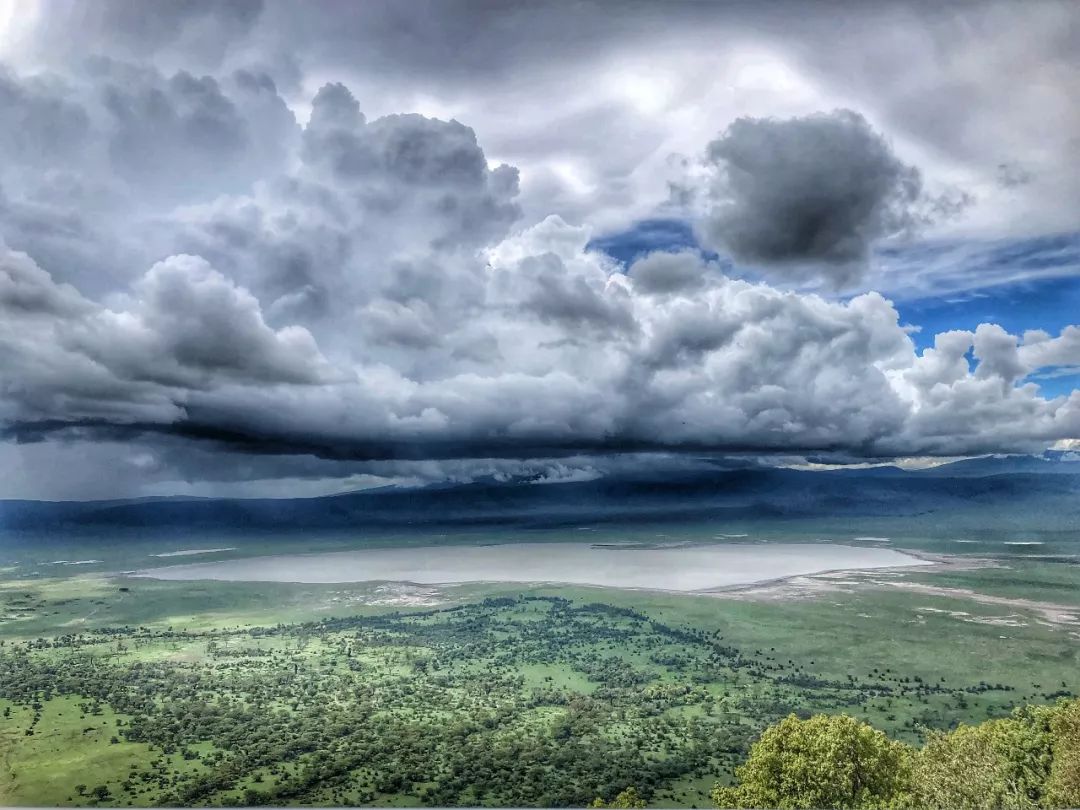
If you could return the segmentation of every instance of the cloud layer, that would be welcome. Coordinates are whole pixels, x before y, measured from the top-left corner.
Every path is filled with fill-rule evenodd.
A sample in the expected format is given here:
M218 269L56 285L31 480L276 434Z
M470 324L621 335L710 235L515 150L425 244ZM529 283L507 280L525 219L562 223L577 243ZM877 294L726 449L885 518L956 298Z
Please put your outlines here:
M1028 132L992 155L983 141L955 161L940 156L965 145L928 123L924 140L891 126L903 106L894 94L859 108L859 93L832 91L848 66L802 50L825 35L816 26L734 7L724 19L702 4L674 4L663 22L647 4L627 4L625 18L582 7L482 10L470 4L432 4L430 19L373 3L345 19L329 5L192 2L148 18L136 2L105 0L92 6L49 3L55 23L35 27L19 46L19 66L0 71L0 426L18 448L27 480L70 448L88 479L95 464L127 454L137 471L172 469L184 491L205 492L214 454L243 477L271 480L427 480L459 459L480 459L500 471L523 464L552 480L593 468L534 460L594 454L733 452L859 459L1035 450L1080 436L1080 392L1045 397L1037 383L1080 364L1080 327L1012 334L991 323L939 335L919 352L886 291L843 296L836 291L887 279L894 289L976 286L976 271L945 266L980 249L993 228L941 242L941 229L999 194L1048 194L1045 167L1059 159L1057 135L1040 154ZM593 236L642 214L691 217L706 249L653 250L625 265L588 246ZM876 30L889 19L923 45L954 22L928 13L920 28L893 7L879 16L854 14L851 25ZM685 67L723 70L741 101L674 77ZM713 60L702 38L723 19L741 44ZM579 96L567 78L571 66L592 78L597 98ZM667 43L686 58L643 62L640 53ZM1074 192L1063 179L1049 197L1057 206ZM1050 12L1039 10L1031 27L1048 36ZM880 71L896 76L892 54L884 53ZM784 31L795 36L789 52L776 51ZM481 13L506 35L474 24ZM938 241L910 246L921 229ZM1069 65L1056 44L1049 62Z
M841 302L732 279L686 254L652 254L621 273L606 256L584 251L589 233L553 218L492 246L468 268L473 297L416 294L396 300L376 291L355 300L361 331L339 342L330 360L303 325L269 326L257 299L197 257L177 255L156 264L108 307L56 282L28 256L8 250L0 264L5 417L16 435L72 424L221 440L253 452L300 452L333 458L537 456L588 450L674 449L795 452L832 451L870 457L1034 449L1080 431L1080 394L1046 401L1027 376L1076 357L1075 327L1055 337L1040 332L1015 337L993 325L939 335L934 348L918 355L892 304L874 292Z

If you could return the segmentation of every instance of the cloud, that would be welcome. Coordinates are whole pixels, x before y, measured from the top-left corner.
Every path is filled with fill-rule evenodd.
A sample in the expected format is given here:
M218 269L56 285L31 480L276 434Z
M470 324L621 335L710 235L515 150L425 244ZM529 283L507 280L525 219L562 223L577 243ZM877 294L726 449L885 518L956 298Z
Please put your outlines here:
M997 179L999 184L1006 188L1014 188L1026 185L1030 183L1034 180L1033 174L1018 163L1014 161L1000 163L997 168Z
M109 308L91 301L69 285L58 284L26 255L0 246L0 346L5 382L0 399L0 411L7 422L97 422L120 425L142 421L167 424L183 418L186 393L213 387L225 379L250 384L312 385L333 377L308 330L297 325L274 330L265 323L257 300L209 266L203 258L176 255L156 264Z
M94 56L74 72L0 73L0 98L7 114L0 116L0 234L11 248L26 252L60 281L76 283L87 292L98 295L128 283L156 260L179 251L154 241L155 223L175 222L178 207L251 190L257 183L282 171L295 153L300 132L293 114L267 76L240 69L221 77L199 76L182 70L167 74L152 66L128 64Z
M624 275L605 256L587 251L588 231L553 219L500 242L470 267L486 305L464 316L461 299L434 297L421 308L377 297L360 315L373 328L352 333L329 360L302 326L269 327L257 299L196 257L176 256L154 266L124 294L104 307L54 283L23 256L6 254L4 358L15 388L4 391L4 412L16 435L39 438L68 425L84 430L124 429L131 438L159 436L213 443L232 452L313 456L333 460L556 456L584 452L671 451L830 452L863 458L1032 449L1080 431L1080 396L1045 400L1025 378L1042 364L1069 356L1072 334L1017 338L994 326L940 335L934 348L918 354L891 303L874 292L841 302L712 274L702 275L692 293L660 293ZM657 266L688 261L682 253L648 257ZM439 333L418 325L421 316L448 327ZM479 344L488 346L481 356L453 349ZM537 297L552 288L568 293L551 299Z
M82 175L117 194L135 191L143 205L181 202L206 193L206 183L211 182L215 193L246 189L271 168L280 166L293 149L298 130L295 119L268 75L240 69L220 78L180 70L167 75L156 68L96 57L88 59L77 74L42 73L22 75L9 71L0 73L0 95L7 113L0 125L0 149L7 161L50 174ZM5 185L32 198L38 197L40 180L24 175L15 165L5 172Z
M102 440L71 429L54 435L52 441L17 444L0 442L0 466L12 473L6 479L3 497L54 500L100 499L154 495L185 495L199 497L311 497L383 486L415 486L436 483L466 483L480 480L517 481L539 485L591 480L610 473L632 474L640 470L683 472L689 470L717 469L716 462L661 454L609 456L571 456L558 459L524 459L398 460L365 462L325 460L308 455L256 455L230 452L211 444L195 444L164 436L141 442ZM109 476L86 476L86 468L109 470Z
M53 78L33 78L24 82L7 69L0 72L0 103L5 111L4 123L0 130L0 148L8 159L27 163L37 167L52 165L54 161L65 159L80 149L90 127L89 116L67 88Z
M734 122L707 148L706 163L712 173L703 192L703 217L698 227L707 246L730 253L736 260L759 269L767 278L798 279L821 273L836 287L848 286L866 270L872 245L878 240L910 233L927 219L920 171L898 159L887 141L862 116L848 109L785 120L741 118Z
M544 255L527 257L518 263L513 272L520 279L527 279L528 293L520 305L522 310L538 319L541 323L554 325L570 335L584 332L597 339L617 333L633 331L635 327L628 300L621 286L602 273L583 273L567 272L567 265L555 254L549 253Z
M1066 397L1043 399L1038 394L1038 385L1026 380L1052 359L1029 351L1021 353L1017 339L995 324L981 324L974 332L954 331L937 335L934 347L926 350L906 367L888 372L892 387L913 407L902 432L884 442L883 446L932 448L931 453L942 455L968 455L993 452L1009 446L1019 452L1041 449L1058 440L1072 438L1080 429L1080 390ZM1070 326L1057 339L1051 339L1054 349L1068 344L1073 330Z
M63 317L72 316L76 317L92 309L92 305L83 299L80 293L69 285L55 284L47 272L38 267L28 255L9 251L0 243L2 259L0 266L0 307L13 318L41 316Z
M271 166L282 165L297 133L296 121L268 76L239 69L221 82L210 76L197 76L183 70L165 78L155 71L139 70L107 60L92 60L89 73L99 88L108 117L104 125L109 159L113 170L138 190L140 199L162 195L169 201L197 196L210 174L219 193L246 189Z
M261 297L273 319L303 319L327 346L343 338L342 327L386 333L387 342L431 342L431 336L454 326L441 320L479 301L476 251L503 238L520 215L516 169L502 165L490 168L471 128L408 114L367 121L351 93L341 85L329 84L315 94L311 119L303 130L297 164L255 186L249 194L221 195L209 202L184 208L180 215L153 224L150 238L160 252L202 255ZM398 313L413 326L392 327Z
M1080 326L1066 326L1057 338L1053 337L1043 330L1031 330L1023 334L1021 344L1016 351L1018 363L1029 373L1034 370L1047 368L1066 367L1080 365Z
M979 379L998 378L1006 390L1025 374L1025 367L1020 361L1017 349L1017 339L998 325L983 323L976 328L972 342L973 357L978 363L975 374Z
M997 123L998 145L968 149L950 134L948 117L921 116L922 128L897 123L925 92L948 112L948 76L971 77L967 65L892 64L878 66L862 41L845 43L834 64L822 58L823 17L677 3L663 10L628 2L619 16L589 6L497 8L471 3L427 4L423 15L375 2L344 18L334 4L180 2L161 23L116 0L84 13L84 38L71 37L76 5L39 30L18 68L0 75L0 210L0 425L48 464L66 447L102 445L189 459L163 465L156 484L213 478L213 458L227 459L238 480L340 481L358 475L426 481L423 464L448 469L456 459L483 459L499 472L535 458L637 453L749 452L850 459L1034 449L1079 435L1080 396L1041 395L1037 380L1077 363L1073 329L1016 335L990 324L941 335L933 348L918 352L890 299L893 293L965 289L1039 273L1065 274L1075 262L1074 238L1044 236L1023 242L939 233L953 200L931 183L971 187L980 205L1000 192L998 165L1030 166L1031 182L1009 189L1016 219L1043 228L1038 199L1052 177L1069 194L1056 140L1042 152L1026 127L991 116L981 95L977 116ZM953 27L931 14L921 26L874 9L850 12L852 27L919 45ZM641 215L660 225L611 258L598 250L612 230ZM708 165L687 165L689 198L662 205L680 154L704 154ZM874 92L848 92L850 65L864 62L882 74ZM698 204L699 237L739 262L699 252L683 219ZM590 463L545 466L538 478L590 475ZM937 241L900 245L897 238L928 223ZM971 59L973 43L961 36L952 54ZM1067 129L1068 119L1051 103L1047 115ZM862 112L820 113L847 104ZM1001 68L1002 94L1014 78Z
M144 59L152 57L181 58L187 64L196 64L201 68L219 67L228 50L251 33L263 12L263 0L181 0L156 10L137 0L103 0L87 7L76 0L56 0L38 5L37 13L44 24L37 25L31 35L34 49L47 52L58 50L84 55L98 53L122 54L127 59Z
M367 123L350 91L341 85L326 85L315 95L311 118L304 132L303 160L310 173L324 182L350 189L362 206L394 215L401 213L402 206L408 204L444 221L445 231L432 235L432 244L437 247L452 247L463 241L474 244L505 232L506 226L521 215L513 199L518 193L518 170L505 164L490 170L473 130L455 121L438 121L418 115L390 115Z
M627 273L634 281L636 288L644 292L650 292L659 294L691 291L702 286L708 267L697 253L690 251L676 253L654 252L636 261L628 268Z
M265 323L258 301L246 290L236 286L199 257L178 255L155 264L133 287L131 309L108 319L123 327L129 326L132 316L139 319L141 328L152 332L154 347L145 353L163 360L173 359L177 367L212 376L218 374L253 382L302 384L320 382L320 369L325 363L310 333L301 326L287 326L274 331Z
M29 30L11 54L25 63L79 69L82 57L97 54L132 62L151 61L167 74L179 70L221 77L238 68L266 73L304 119L312 91L328 80L348 84L371 117L404 111L469 122L492 155L522 169L521 205L531 225L550 214L616 231L647 215L666 197L670 154L698 155L724 124L741 117L784 119L842 106L858 110L889 136L905 163L919 166L927 179L966 188L976 199L960 223L978 236L1030 235L1074 228L1080 185L1067 167L1080 128L1074 4L1066 0L1045 0L1019 8L1006 0L939 7L901 2L819 7L808 13L796 2L714 4L677 0L659 7L637 0L619 0L614 8L572 3L495 5L479 0L419 3L420 12L383 0L367 2L343 15L337 2L178 2L151 16L134 0L108 0L88 9L73 0L25 0ZM1003 163L1022 165L1035 179L1022 188L1000 188L997 167ZM836 42L838 20L848 35Z
M885 246L876 253L873 271L863 281L863 287L892 290L892 297L900 299L940 299L948 303L950 298L992 296L1012 285L1019 291L1029 290L1031 283L1043 279L1070 279L1080 275L1080 233L1047 235L1028 239L956 239L927 241L899 246Z

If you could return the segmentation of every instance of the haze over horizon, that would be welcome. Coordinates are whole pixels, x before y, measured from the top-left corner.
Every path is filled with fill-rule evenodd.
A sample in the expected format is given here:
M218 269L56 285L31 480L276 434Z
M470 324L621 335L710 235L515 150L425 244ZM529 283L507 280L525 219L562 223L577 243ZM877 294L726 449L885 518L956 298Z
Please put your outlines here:
M942 458L1080 448L1080 13L1073 2L918 4L794 4L378 2L355 4L196 0L169 4L0 0L0 465L6 470L0 498L81 499L166 494L315 494L376 485L523 473L569 479L685 455L738 454L786 465L929 463Z

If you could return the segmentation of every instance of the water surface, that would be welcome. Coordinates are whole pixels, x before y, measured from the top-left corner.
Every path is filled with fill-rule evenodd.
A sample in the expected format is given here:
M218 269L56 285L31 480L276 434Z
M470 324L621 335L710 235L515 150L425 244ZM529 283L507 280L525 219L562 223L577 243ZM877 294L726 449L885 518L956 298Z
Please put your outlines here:
M445 584L475 582L537 582L677 591L691 591L746 584L825 571L923 565L924 561L888 548L867 548L828 544L720 544L646 548L599 546L585 543L518 543L491 545L379 548L327 553L266 556L172 566L141 571L141 575L160 579L288 582L295 583L338 583L372 581L398 581L422 584Z

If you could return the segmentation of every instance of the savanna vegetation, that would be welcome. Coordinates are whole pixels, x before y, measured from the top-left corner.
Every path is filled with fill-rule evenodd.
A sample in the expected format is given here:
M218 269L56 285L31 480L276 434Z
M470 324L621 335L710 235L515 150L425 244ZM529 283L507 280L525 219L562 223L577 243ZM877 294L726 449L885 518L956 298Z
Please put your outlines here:
M465 598L437 607L368 609L313 621L277 621L241 626L207 619L208 612L181 620L161 583L101 580L82 598L77 583L52 590L48 583L4 589L9 630L51 623L65 632L29 637L0 629L0 803L106 806L316 804L547 806L707 806L712 797L732 806L871 806L954 805L959 794L916 794L912 774L931 774L929 750L943 786L975 756L1009 802L1016 787L1035 804L1055 802L1078 778L1045 741L1073 722L1036 707L983 726L977 719L1005 717L1021 705L1070 697L1076 645L1059 631L1033 625L1010 668L970 666L972 653L994 643L1014 649L995 624L966 624L940 607L896 625L892 638L865 611L893 604L879 593L872 608L857 599L769 605L579 589L539 589ZM967 729L1029 729L1038 716L1042 737L1016 733L1043 770L1021 778L984 752L1001 748ZM848 782L835 778L837 763L810 746L792 772L790 738L843 734L864 754ZM941 622L935 656L912 660L907 634L927 633L927 622ZM977 791L965 806L1012 806L1003 799L984 805ZM911 601L894 604L890 617L911 615ZM119 623L142 605L144 623ZM826 791L846 784L847 805ZM841 625L850 644L834 644ZM1022 656L1038 662L1037 680ZM949 648L969 663L945 658ZM344 612L343 601L323 607Z

